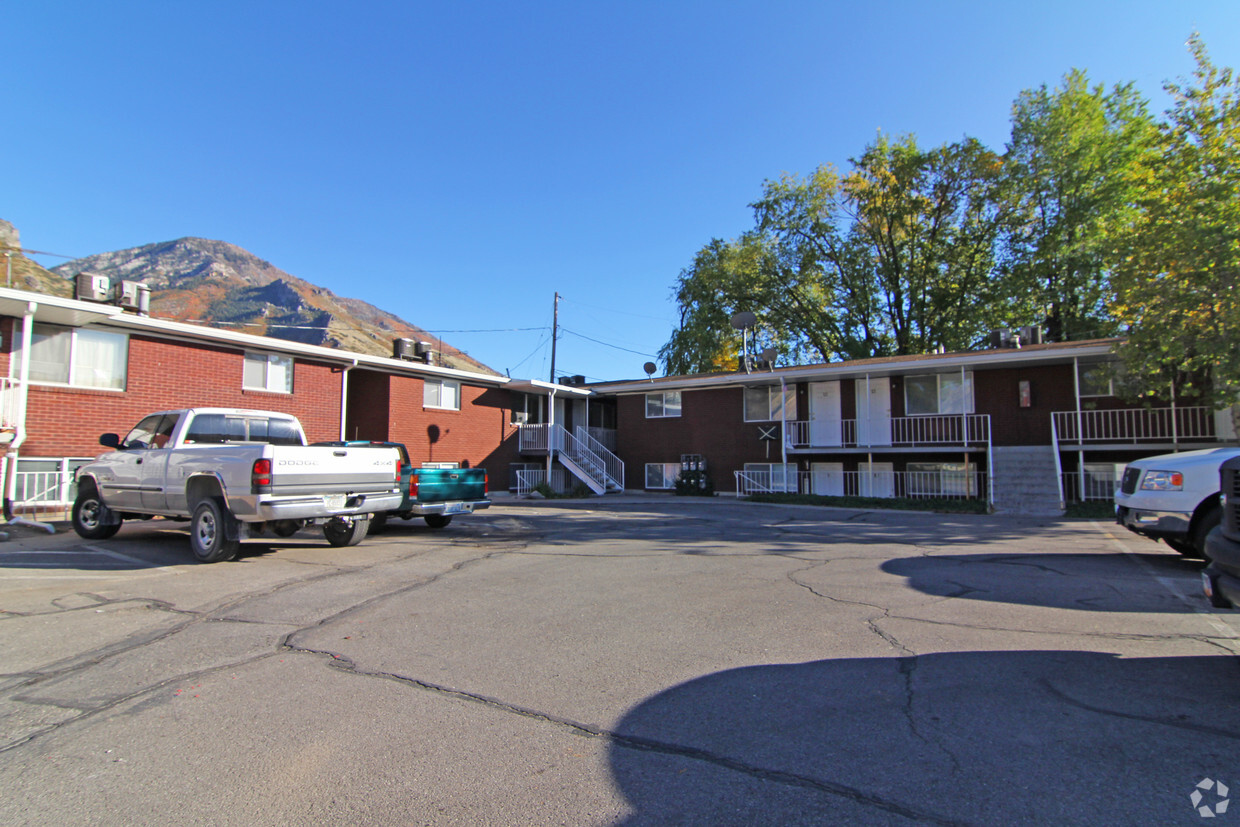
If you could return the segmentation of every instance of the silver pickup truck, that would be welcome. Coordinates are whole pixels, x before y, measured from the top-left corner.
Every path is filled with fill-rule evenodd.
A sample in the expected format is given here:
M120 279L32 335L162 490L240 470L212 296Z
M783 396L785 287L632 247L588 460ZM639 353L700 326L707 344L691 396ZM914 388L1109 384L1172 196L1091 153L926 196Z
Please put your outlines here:
M239 409L203 408L165 411L145 416L122 440L117 434L102 434L100 444L115 449L76 471L78 494L71 513L75 532L87 539L104 539L115 534L124 520L160 517L190 520L190 543L195 557L204 563L233 559L243 538L270 528L276 535L287 536L309 523L322 524L326 539L334 546L354 545L366 535L371 515L396 509L402 501L399 455L395 449L375 447L308 447L300 422L289 414Z

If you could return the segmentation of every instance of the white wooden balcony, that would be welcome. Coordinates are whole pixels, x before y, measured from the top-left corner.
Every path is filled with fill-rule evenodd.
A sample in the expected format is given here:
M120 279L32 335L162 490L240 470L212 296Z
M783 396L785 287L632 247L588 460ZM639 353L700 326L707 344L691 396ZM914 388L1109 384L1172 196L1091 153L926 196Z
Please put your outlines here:
M837 423L814 423L803 420L789 421L786 436L788 449L869 448L934 448L987 447L990 441L990 417L986 414L943 414L934 415L895 417L884 420L841 420Z
M1053 412L1052 416L1053 440L1058 447L1087 445L1121 447L1125 445L1151 446L1156 445L1203 444L1234 441L1234 437L1218 427L1218 416L1212 408L1201 406L1125 409L1109 409ZM1229 411L1222 411L1221 416L1229 416Z

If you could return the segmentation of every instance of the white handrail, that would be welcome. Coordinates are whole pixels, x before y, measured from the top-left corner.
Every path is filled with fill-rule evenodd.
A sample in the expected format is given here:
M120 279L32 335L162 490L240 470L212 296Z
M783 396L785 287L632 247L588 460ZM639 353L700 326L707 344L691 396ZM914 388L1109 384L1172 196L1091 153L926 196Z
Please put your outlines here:
M1054 431L1060 444L1157 441L1212 440L1217 439L1213 409L1206 406L1179 407L1062 411L1052 412Z
M594 437L586 427L578 426L576 430L577 439L590 451L602 460L607 482L622 490L624 489L624 462L605 445Z
M978 445L990 442L990 416L986 414L945 414L937 415L890 417L890 441L882 441L882 447L958 446ZM788 448L817 447L863 447L866 443L858 438L857 420L840 420L838 433L832 434L834 438L820 444L812 441L812 430L807 420L789 421L786 436Z

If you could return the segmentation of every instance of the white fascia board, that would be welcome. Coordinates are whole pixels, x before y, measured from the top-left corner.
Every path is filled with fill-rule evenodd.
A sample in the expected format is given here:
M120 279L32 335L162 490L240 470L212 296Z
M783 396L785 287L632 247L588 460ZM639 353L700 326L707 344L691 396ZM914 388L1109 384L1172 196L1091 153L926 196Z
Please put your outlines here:
M0 316L23 317L32 303L35 307L33 316L36 322L78 327L112 318L125 312L119 306L102 304L9 288L0 288Z
M964 369L1012 367L1058 362L1070 363L1073 358L1094 358L1112 356L1115 342L1104 341L1074 347L1070 344L1046 349L1031 348L983 351L952 355L947 357L930 354L924 358L866 364L848 363L827 364L760 372L653 380L648 379L614 383L597 383L591 386L597 393L620 395L642 394L664 390L679 390L770 385L786 382L825 381L837 379L952 372Z
M552 395L565 394L565 395L586 397L593 393L590 389L580 386L572 386L535 379L527 380L511 379L507 386L509 390L533 394L548 393Z

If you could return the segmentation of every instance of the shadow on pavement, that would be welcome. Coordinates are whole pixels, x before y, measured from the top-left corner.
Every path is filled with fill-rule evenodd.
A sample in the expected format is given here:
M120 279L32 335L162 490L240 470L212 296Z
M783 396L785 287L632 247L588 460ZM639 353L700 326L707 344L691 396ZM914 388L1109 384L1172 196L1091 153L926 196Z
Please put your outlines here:
M1073 824L1197 823L1189 795L1203 777L1240 783L1240 670L1234 657L1125 658L1100 652L998 651L935 654L905 658L846 659L741 668L708 675L671 688L636 706L619 721L609 755L613 777L634 811L624 824L830 824L834 823Z
M976 554L905 557L888 560L881 565L883 572L906 578L910 587L929 595L1006 603L1094 611L1149 612L1187 612L1193 609L1155 581L1137 560L1160 575L1173 576L1191 574L1195 579L1203 564L1172 554L1125 555L1116 553L1049 553L1041 554ZM1200 596L1199 580L1191 580L1192 596ZM1201 608L1206 608L1205 597L1201 598Z

